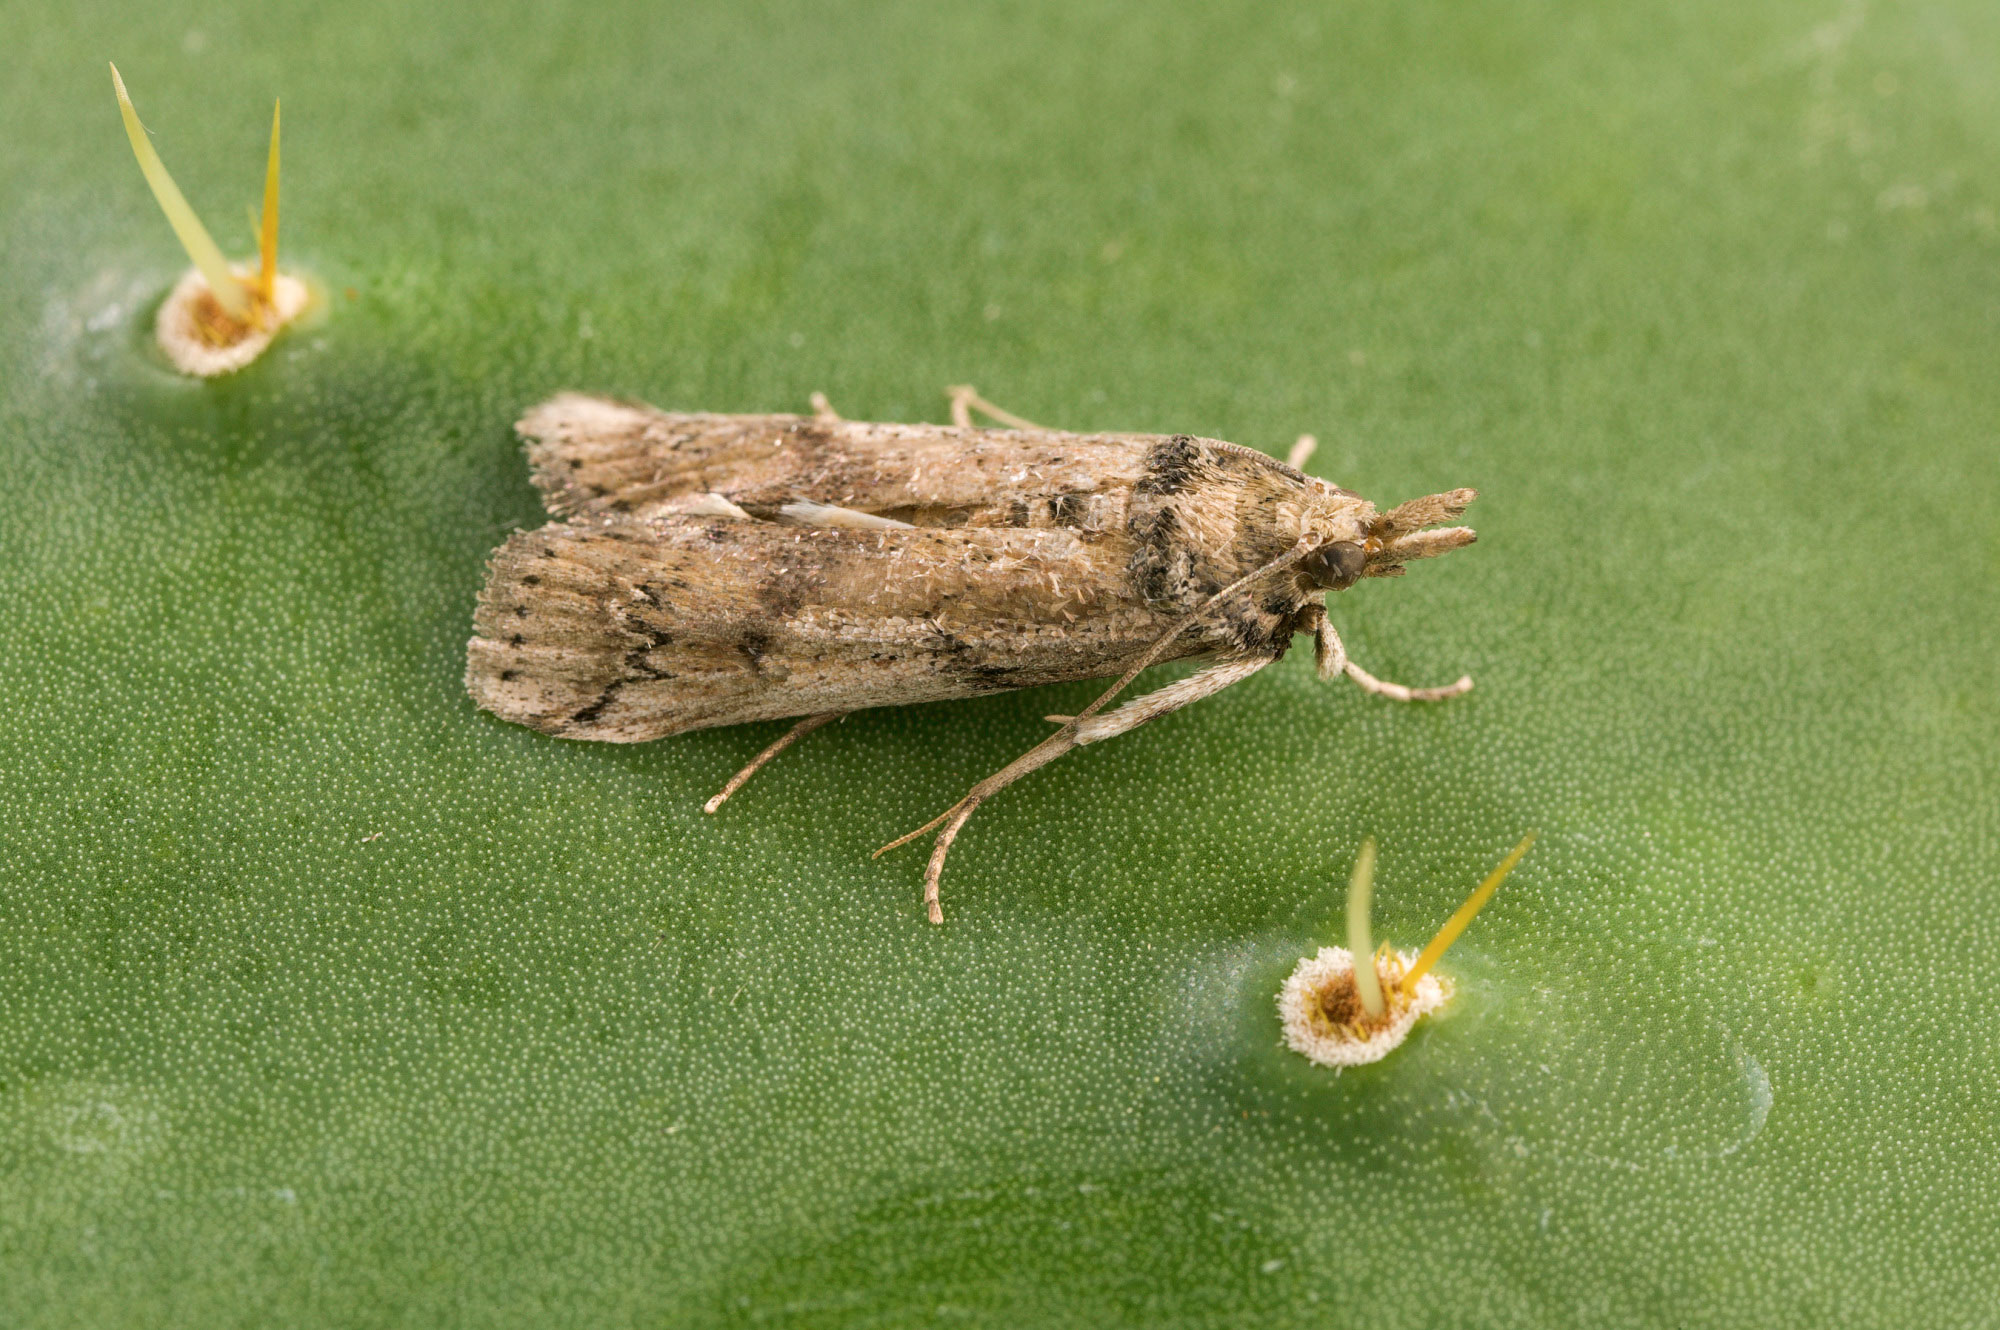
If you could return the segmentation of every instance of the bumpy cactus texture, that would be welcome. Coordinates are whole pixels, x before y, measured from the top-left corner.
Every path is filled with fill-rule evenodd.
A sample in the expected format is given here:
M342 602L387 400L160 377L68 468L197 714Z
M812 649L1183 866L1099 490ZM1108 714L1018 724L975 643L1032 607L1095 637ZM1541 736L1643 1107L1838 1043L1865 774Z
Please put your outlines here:
M9 1326L1874 1326L1982 1324L1995 1314L2000 1199L2000 590L2000 11L1985 0L1113 4L166 4L0 11L0 476L0 1321ZM712 819L699 806L779 725L621 748L558 742L474 712L459 677L486 554L540 512L509 424L527 404L572 387L715 411L801 409L815 388L854 418L942 419L944 384L965 382L1044 424L1206 433L1281 452L1302 429L1322 438L1312 470L1383 501L1476 485L1477 547L1334 598L1349 649L1378 676L1479 685L1458 702L1407 708L1316 681L1305 650L1218 698L1041 772L982 809L953 853L942 929L918 909L923 851L866 857L1031 744L1091 686L859 715L802 741ZM116 58L180 182L234 255L247 254L273 96L285 100L285 261L320 282L327 308L245 372L207 385L176 377L151 348L152 312L185 265L135 170L105 83ZM1445 963L1457 996L1383 1063L1335 1075L1282 1048L1273 998L1297 958L1341 937L1341 892L1361 838L1377 837L1376 936L1415 947L1530 825L1538 846Z

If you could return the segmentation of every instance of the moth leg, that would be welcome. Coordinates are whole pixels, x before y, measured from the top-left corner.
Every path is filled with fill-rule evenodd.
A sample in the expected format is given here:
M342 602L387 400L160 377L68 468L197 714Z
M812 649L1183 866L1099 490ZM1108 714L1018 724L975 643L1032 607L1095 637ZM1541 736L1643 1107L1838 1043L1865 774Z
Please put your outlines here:
M841 423L842 418L832 406L826 394L822 392L816 391L810 394L809 400L816 422L824 424Z
M951 402L952 423L959 428L973 428L971 413L975 409L995 420L1017 429L1040 430L1044 428L992 405L980 396L977 389L970 385L954 385L947 389Z
M1473 681L1468 674L1448 685L1418 688L1376 678L1349 659L1342 643L1330 620L1322 612L1314 624L1316 665L1320 678L1329 680L1344 674L1364 690L1372 694L1403 702L1439 701L1463 695L1472 689Z
M1472 689L1473 681L1469 675L1463 675L1451 684L1439 686L1418 688L1376 678L1350 660L1345 667L1346 674L1365 691L1394 700L1406 702L1421 702L1445 700L1463 695Z
M834 711L806 717L798 722L782 736L767 747L729 781L721 791L705 803L703 812L712 814L760 769L798 739L828 723L850 713L842 711Z
M1301 434L1289 451L1286 461L1293 469L1302 471L1318 447L1316 437L1311 434Z
M924 901L930 922L942 923L939 890L944 863L955 837L981 802L1033 771L1080 746L1114 737L1238 682L1277 659L1276 654L1247 656L1224 661L1128 702L1110 712L1069 721L1062 730L973 787L963 799L935 820L874 852L878 856L940 827L925 877Z

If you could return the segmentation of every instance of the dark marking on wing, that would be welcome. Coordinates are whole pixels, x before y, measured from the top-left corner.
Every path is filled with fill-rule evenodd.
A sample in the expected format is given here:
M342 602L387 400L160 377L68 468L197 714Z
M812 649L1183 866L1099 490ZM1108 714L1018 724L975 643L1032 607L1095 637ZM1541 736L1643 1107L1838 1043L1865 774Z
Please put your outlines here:
M1135 496L1170 496L1181 492L1195 479L1204 461L1202 448L1191 435L1174 435L1152 446L1147 453L1145 471L1134 486Z
M1246 597L1229 604L1222 612L1222 621L1237 647L1247 652L1282 655L1290 644L1295 607L1289 603L1276 610L1268 605L1261 606Z
M1170 602L1187 576L1189 560L1178 514L1170 508L1159 508L1146 515L1134 513L1127 528L1135 546L1129 569L1135 589L1149 603Z
M568 724L573 725L589 725L598 720L615 700L624 685L624 680L615 680L606 686L595 699L571 715Z
M803 570L781 569L775 571L758 585L756 595L759 608L770 620L778 622L788 621L798 614L803 605L812 599L817 588L817 578Z
M769 632L759 626L751 625L744 628L736 645L754 673L761 676L766 675L766 664L771 638Z
M960 681L974 691L981 693L1007 691L1020 686L1020 672L1014 667L1004 664L980 660L970 644L939 622L932 620L929 625L938 636L938 666L940 672Z

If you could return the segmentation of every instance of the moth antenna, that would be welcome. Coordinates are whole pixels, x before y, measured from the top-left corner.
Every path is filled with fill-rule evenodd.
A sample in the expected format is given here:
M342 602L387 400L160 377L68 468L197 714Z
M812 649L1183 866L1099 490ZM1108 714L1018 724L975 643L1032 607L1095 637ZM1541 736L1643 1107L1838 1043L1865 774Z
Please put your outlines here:
M1111 687L1075 716L1067 719L1062 728L1007 766L974 786L966 797L927 824L877 849L871 859L910 842L935 829L939 829L925 877L925 903L931 923L942 922L938 890L946 857L957 834L983 800L1022 777L1079 746L1081 725L1101 710L1144 669L1149 666L1184 629L1222 601L1262 577L1298 562L1313 546L1303 538L1290 550L1227 586L1175 622Z
M1263 577L1300 561L1313 548L1309 539L1301 539L1291 549L1222 589L1177 621L1108 689L1068 722L1073 729L1097 713L1157 659L1180 633L1226 599Z
M280 142L280 101L275 99L259 236L259 295L265 302L271 301L275 292L279 211Z
M143 175L194 266L203 274L218 304L234 319L246 323L252 314L251 302L222 253L167 171L137 114L114 63L109 67L123 122ZM275 212L273 208L270 225L275 226Z
M955 805L926 824L872 851L870 858L878 858L883 854L901 847L934 830L940 826L957 811L959 805Z
M1466 900L1438 932L1400 982L1399 990L1406 997L1414 995L1418 981L1429 971L1465 929L1521 860L1535 841L1538 833L1531 829L1519 843Z
M1371 940L1370 922L1373 874L1376 852L1372 838L1367 838L1361 845L1352 874L1347 909L1349 951L1353 959L1354 984L1368 1018L1377 1019L1385 1012L1386 1006Z

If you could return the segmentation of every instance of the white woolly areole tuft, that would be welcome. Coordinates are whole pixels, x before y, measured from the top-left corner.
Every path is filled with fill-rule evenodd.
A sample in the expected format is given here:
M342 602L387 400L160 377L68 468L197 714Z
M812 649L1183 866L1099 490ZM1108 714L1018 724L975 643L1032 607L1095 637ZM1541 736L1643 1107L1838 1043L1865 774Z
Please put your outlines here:
M1450 996L1450 987L1434 973L1423 975L1411 997L1403 997L1398 986L1402 976L1417 960L1416 952L1389 951L1378 967L1389 1009L1383 1024L1361 1029L1338 1025L1325 1014L1321 998L1327 991L1354 993L1354 964L1352 954L1344 947L1326 946L1314 956L1303 958L1284 984L1278 996L1278 1007L1287 1046L1315 1063L1339 1069L1378 1061L1404 1042L1418 1018L1440 1009Z
M303 312L309 301L309 290L304 282L281 272L275 276L270 310L261 324L230 343L216 344L203 335L197 310L203 300L214 300L209 285L198 269L189 269L177 283L159 309L155 329L158 345L178 370L197 377L214 377L240 370L256 360L269 345L279 330ZM238 269L239 275L247 278L255 275L249 269Z

